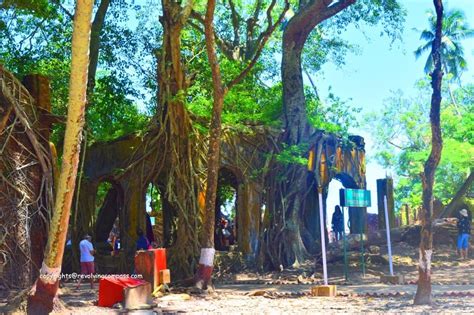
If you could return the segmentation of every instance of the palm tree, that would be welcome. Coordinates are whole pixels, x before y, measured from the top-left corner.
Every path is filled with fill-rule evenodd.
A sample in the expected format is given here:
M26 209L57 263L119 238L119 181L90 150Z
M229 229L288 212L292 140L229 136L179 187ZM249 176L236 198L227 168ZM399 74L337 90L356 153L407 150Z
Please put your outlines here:
M462 40L474 36L474 29L469 28L464 13L460 10L455 9L446 12L444 16L442 28L443 32L441 46L441 54L443 69L446 74L451 74L451 79L459 81L462 72L467 68L467 64L464 58L464 53L463 48L460 42ZM416 58L418 58L426 51L430 51L435 37L436 16L432 10L428 12L430 28L426 29L421 32L420 39L427 42L414 51ZM426 61L424 69L425 73L430 73L433 69L433 59L431 53L430 53Z
M454 9L445 12L443 19L442 29L441 50L441 57L443 70L451 81L455 81L459 84L462 72L467 69L467 64L464 58L464 52L461 44L461 40L474 36L474 29L469 28L464 13L460 10ZM435 37L436 18L436 14L430 10L428 16L430 27L421 32L420 39L427 42L415 50L414 54L417 59L426 51L430 51ZM433 69L433 60L431 52L426 61L424 69L425 73L430 73ZM450 81L447 85L451 100L457 110L457 105L451 88Z

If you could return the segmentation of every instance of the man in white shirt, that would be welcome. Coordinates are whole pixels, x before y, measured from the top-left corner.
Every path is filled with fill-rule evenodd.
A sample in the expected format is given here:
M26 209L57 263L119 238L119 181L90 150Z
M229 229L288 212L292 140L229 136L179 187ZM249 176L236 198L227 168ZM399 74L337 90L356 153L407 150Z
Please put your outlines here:
M93 289L93 285L94 263L94 257L95 251L91 242L91 236L86 234L83 240L79 243L80 253L81 273L83 276L87 274L90 278L91 289ZM77 286L79 288L83 277L80 277Z

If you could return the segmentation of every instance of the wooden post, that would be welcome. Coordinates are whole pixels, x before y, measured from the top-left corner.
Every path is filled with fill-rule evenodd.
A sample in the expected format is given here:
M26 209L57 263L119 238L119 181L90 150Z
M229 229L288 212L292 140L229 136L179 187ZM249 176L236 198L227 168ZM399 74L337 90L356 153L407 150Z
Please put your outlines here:
M378 216L378 225L379 229L383 229L385 226L385 215L384 196L387 196L387 201L389 222L390 226L395 226L394 200L393 193L393 178L386 178L384 179L377 179L377 194Z

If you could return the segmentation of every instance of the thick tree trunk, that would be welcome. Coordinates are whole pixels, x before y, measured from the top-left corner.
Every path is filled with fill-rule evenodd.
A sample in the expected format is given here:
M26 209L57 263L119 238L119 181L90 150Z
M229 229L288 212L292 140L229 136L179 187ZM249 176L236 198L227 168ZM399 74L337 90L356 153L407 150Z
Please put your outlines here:
M3 99L3 95L0 95L0 102L1 100L0 107L0 134L3 133L4 128L6 127L9 120L10 115L13 109L13 106L8 101Z
M283 86L283 106L285 117L285 129L282 140L289 146L298 145L303 145L309 141L311 135L314 131L307 119L302 70L301 65L301 56L304 45L311 31L321 22L333 16L355 2L355 0L341 0L336 2L323 0L315 0L313 1L300 1L297 14L291 18L286 27L283 36L282 78ZM304 210L307 190L312 186L308 187L306 167L299 165L289 165L284 172L286 178L283 182L275 179L270 179L269 200L273 200L273 205L269 206L272 222L265 238L267 255L273 268L277 268L281 265L286 266L294 264L308 256L307 251L303 244L300 227L302 226L302 213L308 212ZM281 177L283 167L275 166L275 174L271 177Z
M187 81L181 54L181 39L182 31L187 22L193 7L193 1L189 0L185 4L172 0L162 0L163 15L159 18L163 28L163 44L158 56L158 103L157 116L158 122L161 126L162 159L156 164L162 164L156 172L155 176L160 176L160 182L165 178L164 203L167 207L165 220L169 223L174 222L177 227L175 235L171 230L172 224L166 226L165 238L169 241L172 233L173 243L169 250L170 263L176 266L173 277L177 279L189 277L193 275L196 257L199 250L198 230L199 222L199 209L195 193L201 189L197 171L200 157L196 147L202 144L191 137L194 131L182 97L186 92L189 82ZM166 161L166 166L161 162Z
M69 94L69 102L61 171L56 196L52 220L50 227L45 254L39 277L34 285L28 301L28 314L47 314L52 311L54 299L57 293L60 272L66 237L70 211L76 180L85 108L87 84L87 75L89 60L89 47L91 23L91 19L93 4L93 0L77 0L72 42L72 55Z
M31 286L32 280L37 274L37 266L41 263L44 250L46 225L48 214L41 205L48 205L50 201L44 191L51 189L48 173L49 169L45 167L47 163L38 163L41 161L46 162L44 154L49 153L48 133L42 132L45 125L39 116L42 103L37 100L35 104L30 100L30 95L36 98L36 94L26 90L14 76L0 66L0 118L2 113L7 115L3 118L5 130L0 132L0 176L0 251L2 255L0 262L4 270L0 274L0 283L7 287L23 289Z
M441 54L440 52L442 32L443 10L442 0L434 0L437 17L435 38L432 47L432 54L434 62L434 70L431 75L432 79L432 87L433 91L431 101L430 119L431 125L432 139L431 144L432 146L430 155L424 165L424 171L422 175L423 195L423 208L422 225L420 247L420 256L418 269L419 273L418 286L414 301L415 304L431 304L432 299L431 288L431 267L432 245L432 224L433 196L434 176L441 157L442 145L442 138L440 122L441 86L442 81Z
M293 145L300 144L306 141L314 130L310 125L307 119L306 110L306 105L301 64L301 56L303 47L295 46L294 41L286 42L284 38L283 48L282 69L283 95L283 102L285 118L285 130L286 134L285 141L288 145Z
M302 240L300 228L303 226L300 214L304 212L303 208L306 189L306 180L307 174L306 167L299 165L290 165L284 182L273 180L274 188L270 190L270 198L273 202L269 210L275 213L272 217L273 224L269 231L267 238L270 260L273 268L287 267L305 260L309 256ZM289 146L301 144L307 141L313 129L307 120L301 63L301 55L306 38L295 39L292 35L293 26L288 25L283 38L282 76L283 88L283 103L285 118L285 132L282 140ZM298 34L302 37L308 37L309 34ZM283 168L277 167L277 172L281 172Z

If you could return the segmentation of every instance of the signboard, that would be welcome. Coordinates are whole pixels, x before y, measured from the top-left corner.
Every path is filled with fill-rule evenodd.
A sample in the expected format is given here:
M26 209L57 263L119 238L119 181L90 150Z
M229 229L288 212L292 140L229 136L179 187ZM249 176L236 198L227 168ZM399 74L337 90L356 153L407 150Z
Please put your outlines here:
M371 207L371 196L369 190L355 189L340 189L340 205L344 207Z

